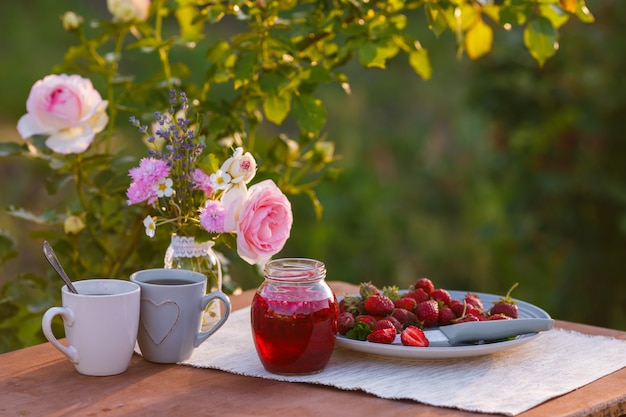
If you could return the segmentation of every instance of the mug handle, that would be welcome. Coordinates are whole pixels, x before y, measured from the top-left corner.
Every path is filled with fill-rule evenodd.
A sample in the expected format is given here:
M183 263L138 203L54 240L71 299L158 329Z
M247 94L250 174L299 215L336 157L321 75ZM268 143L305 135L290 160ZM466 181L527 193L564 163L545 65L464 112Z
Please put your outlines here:
M42 321L42 329L45 336L48 341L69 359L72 363L77 364L79 361L79 356L77 350L71 345L66 346L59 342L52 332L51 325L52 320L56 315L60 315L66 325L71 327L74 323L75 317L74 313L71 309L63 307L53 307L48 309L44 315Z
M199 332L196 336L194 340L194 347L198 347L202 343L205 341L223 325L229 316L231 310L231 306L230 301L227 295L221 292L213 292L206 295L202 298L201 311L204 311L208 305L211 300L215 299L219 299L222 303L224 307L224 311L219 321L212 327L208 330L204 332Z

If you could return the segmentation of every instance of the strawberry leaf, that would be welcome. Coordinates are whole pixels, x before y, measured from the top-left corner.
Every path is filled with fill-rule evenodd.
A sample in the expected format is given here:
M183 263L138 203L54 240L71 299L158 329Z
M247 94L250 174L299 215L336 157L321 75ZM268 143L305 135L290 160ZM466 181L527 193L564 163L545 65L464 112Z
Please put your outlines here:
M367 337L372 331L372 330L368 324L361 322L357 322L351 330L346 333L346 337L356 340L365 341Z

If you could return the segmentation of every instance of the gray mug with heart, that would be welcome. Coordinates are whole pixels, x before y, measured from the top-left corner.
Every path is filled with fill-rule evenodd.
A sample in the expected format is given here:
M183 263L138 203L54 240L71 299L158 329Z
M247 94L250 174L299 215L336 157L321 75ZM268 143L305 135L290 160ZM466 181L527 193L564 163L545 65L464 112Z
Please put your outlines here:
M189 270L157 268L139 271L132 274L130 279L141 287L140 319L137 340L142 356L148 361L160 363L176 363L188 359L196 348L213 334L225 323L232 309L228 296L221 292L212 292L206 295L207 279L203 274ZM223 306L221 318L207 331L201 331L202 317L207 305L214 300L220 300Z

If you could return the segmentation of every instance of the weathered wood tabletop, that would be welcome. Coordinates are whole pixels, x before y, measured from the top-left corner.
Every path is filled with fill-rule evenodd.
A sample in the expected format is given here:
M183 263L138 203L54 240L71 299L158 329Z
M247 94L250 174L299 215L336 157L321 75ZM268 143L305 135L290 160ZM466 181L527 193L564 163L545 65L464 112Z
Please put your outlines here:
M105 377L91 377L78 374L71 363L49 343L39 345L0 355L0 416L107 416L241 416L264 415L279 417L334 416L442 416L493 416L425 405L411 401L386 400L358 391L346 391L318 385L275 381L237 375L215 370L176 365L161 365L148 362L135 354L127 371L120 375ZM613 417L626 415L626 368L622 369L574 391L546 402L518 416L521 417L557 417L592 416ZM626 340L626 332L556 320L556 326L588 334L609 336ZM253 294L251 290L231 298L234 310L250 304ZM340 282L330 282L337 295L355 292L356 286Z

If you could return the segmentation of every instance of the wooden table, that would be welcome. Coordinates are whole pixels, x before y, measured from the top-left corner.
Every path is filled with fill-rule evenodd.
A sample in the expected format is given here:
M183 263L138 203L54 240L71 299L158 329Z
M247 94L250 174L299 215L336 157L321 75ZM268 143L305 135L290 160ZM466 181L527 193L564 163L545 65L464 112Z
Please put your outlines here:
M106 377L89 377L78 374L71 363L49 343L39 345L0 355L0 416L107 416L246 416L259 415L279 417L284 416L388 416L493 416L425 405L411 401L384 400L359 391L345 391L318 385L282 382L236 375L220 371L176 365L162 365L150 363L135 355L127 371L121 375ZM626 367L618 371L570 393L549 401L520 415L524 417L594 416L611 417L626 415ZM610 336L626 340L626 332L566 322L557 321L556 326L589 334ZM254 291L247 291L240 295L231 297L234 310L249 305ZM347 283L331 282L336 294L353 293L357 287Z

